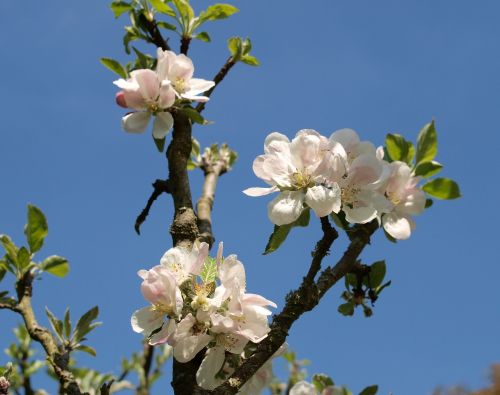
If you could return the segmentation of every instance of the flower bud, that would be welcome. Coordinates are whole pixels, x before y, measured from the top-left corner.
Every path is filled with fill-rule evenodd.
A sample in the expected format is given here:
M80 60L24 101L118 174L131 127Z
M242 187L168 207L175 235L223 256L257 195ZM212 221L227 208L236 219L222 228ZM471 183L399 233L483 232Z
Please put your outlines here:
M0 395L7 395L10 385L9 381L3 376L1 376L0 379Z
M119 91L121 92L116 93L115 99L117 104L122 107L127 108L127 105L125 99L125 94L123 91Z

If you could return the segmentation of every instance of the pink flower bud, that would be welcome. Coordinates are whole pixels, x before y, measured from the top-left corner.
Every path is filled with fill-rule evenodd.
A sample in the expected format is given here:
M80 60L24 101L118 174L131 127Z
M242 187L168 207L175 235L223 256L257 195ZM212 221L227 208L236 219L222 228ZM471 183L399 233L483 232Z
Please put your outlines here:
M122 107L127 108L127 105L125 99L125 94L123 91L119 91L121 92L116 93L115 99L117 104Z

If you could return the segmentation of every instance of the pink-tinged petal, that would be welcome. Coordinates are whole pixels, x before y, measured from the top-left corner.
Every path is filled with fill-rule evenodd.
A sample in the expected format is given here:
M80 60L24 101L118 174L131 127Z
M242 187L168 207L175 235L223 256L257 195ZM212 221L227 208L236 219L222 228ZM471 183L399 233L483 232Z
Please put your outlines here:
M140 69L131 72L131 77L136 80L139 86L139 90L144 99L148 101L156 101L159 96L160 92L160 82L158 79L157 75L153 70L145 69Z
M298 170L292 163L291 157L286 154L276 153L273 155L268 155L265 159L262 165L262 169L264 173L266 173L270 180L270 184L278 185L282 187L291 187L290 176Z
M424 211L426 202L426 196L423 191L418 189L414 189L411 193L407 194L405 200L398 208L398 210L407 214L412 215L416 215L420 214Z
M386 214L382 217L382 223L385 230L389 234L396 239L401 240L407 239L411 236L412 225L408 217L402 216L396 213L392 213Z
M204 347L208 345L213 338L212 336L205 334L195 335L187 336L178 340L173 347L174 347L174 358L181 363L185 363L193 359Z
M172 115L168 112L161 112L156 114L155 119L153 125L153 137L159 140L164 138L172 127L174 122Z
M292 141L290 145L290 150L293 164L299 169L308 169L314 171L321 161L324 153L321 149L321 140L318 133L313 130L303 130L298 132L296 136Z
M147 278L148 274L148 270L146 270L142 269L137 272L137 273L139 277L143 279L143 280Z
M272 201L268 204L268 215L272 223L279 226L292 223L298 219L303 209L304 193L300 191L283 191Z
M368 155L373 156L378 158L376 153L376 149L374 145L370 142L366 141L362 141L355 145L353 149L351 149L351 157L356 157L362 155Z
M181 97L186 99L189 100L202 103L209 101L209 98L205 96L200 96L191 94L188 92L186 93L181 94Z
M362 224L367 223L371 221L377 217L377 210L371 206L365 207L350 208L346 206L342 208L346 215L346 219L348 222L353 224L358 223Z
M119 91L121 92L116 93L115 98L116 103L120 106L124 108L127 108L127 105L125 99L125 95L124 91Z
M219 346L215 346L215 347L208 349L202 362L196 374L196 380L198 385L203 388L208 390L212 390L216 388L222 381L222 379L216 378L217 373L221 370L225 360L225 352L224 348Z
M150 337L149 344L153 346L155 345L167 343L171 336L172 336L176 329L176 325L175 320L171 319L170 319L167 324L164 324L161 330Z
M227 288L231 288L234 286L235 280L239 283L237 284L244 289L246 286L246 276L244 267L242 263L238 260L236 255L232 254L225 259L219 268L218 275L223 285Z
M138 112L133 112L126 115L122 118L122 127L126 132L131 133L144 133L148 125L151 116L150 112L140 111Z
M124 93L124 99L126 106L126 107L131 108L138 110L142 110L147 108L147 104L145 100L139 90L132 90L130 91L123 91Z
M157 60L158 58L156 70L158 76L158 80L161 81L168 80L169 62L169 57L167 53L160 48L157 48Z
M197 78L191 78L189 82L189 88L187 92L185 92L191 95L197 95L204 92L208 91L210 89L215 86L215 82Z
M201 242L199 248L198 247L197 257L190 268L190 273L194 274L195 275L199 275L201 272L203 266L208 256L209 252L209 246L206 242Z
M329 138L331 142L336 142L341 144L347 152L351 152L352 150L360 141L359 137L355 131L351 129L345 128L346 129L341 129L334 132Z
M384 170L384 163L386 162L381 161L374 156L368 155L361 155L354 159L349 170L349 181L354 184L362 186L367 186L372 185L378 182Z
M288 137L278 132L271 132L266 138L264 144L264 150L266 154L271 154L277 152L288 152L289 154L289 149L290 141Z
M378 146L376 150L376 157L381 160L383 160L385 155L384 147L382 146Z
M298 381L290 390L289 395L317 395L317 391L313 385L305 381Z
M183 54L179 54L171 58L171 62L169 72L169 79L175 84L176 80L181 79L185 81L189 81L192 77L194 72L194 67L193 63L190 58Z
M243 190L245 191L242 192L248 196L255 197L257 197L262 196L270 194L279 190L277 187L270 187L266 188L260 187L254 187Z
M237 330L237 325L233 319L229 318L217 313L213 313L210 318L211 318L212 325L211 330L216 333L224 333L231 332Z
M269 184L272 184L272 181L263 167L266 157L265 155L261 155L257 157L256 158L253 163L253 170L257 177L261 178L263 180Z
M341 207L341 191L339 186L335 183L330 189L324 186L315 186L308 189L305 198L305 203L312 208L315 213L319 217L323 217L328 215L333 212L338 213Z
M133 330L138 333L144 333L147 337L155 330L162 326L164 314L160 313L156 311L152 310L152 307L145 307L134 312L131 318L131 325Z
M159 107L162 109L166 109L171 107L174 103L176 98L176 94L174 89L173 89L171 85L167 84L165 84L161 86L160 90L159 103Z
M223 255L223 242L221 241L218 246L217 254L216 259L217 264L218 268L222 263Z

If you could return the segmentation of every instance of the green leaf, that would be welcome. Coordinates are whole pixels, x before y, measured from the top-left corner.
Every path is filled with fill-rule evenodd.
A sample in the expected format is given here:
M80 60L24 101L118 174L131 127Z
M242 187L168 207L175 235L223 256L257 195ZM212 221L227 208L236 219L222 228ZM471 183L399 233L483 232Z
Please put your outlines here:
M259 66L260 64L260 63L256 57L250 55L246 55L242 57L241 58L241 62L251 66Z
M204 263L200 276L202 280L205 284L209 284L215 281L216 276L217 272L217 264L216 259L215 259L211 257L207 257Z
M89 346L83 345L79 345L74 349L80 351L85 352L95 357L96 356L96 352L95 349Z
M324 389L329 386L334 386L334 383L332 379L328 376L324 374L314 374L312 378L312 383L316 389L319 393L323 392Z
M153 139L157 148L157 149L159 152L163 152L165 144L166 138L161 139L157 139L153 137Z
M200 154L200 145L199 141L194 138L192 138L192 143L191 156L196 157Z
M228 40L228 48L232 56L235 61L239 60L241 58L242 46L242 41L240 37L233 37L229 39Z
M427 200L426 198L425 207L426 209L432 206L433 204L433 200L429 198Z
M0 282L2 281L5 276L7 272L6 263L4 262L0 262Z
M239 11L237 8L229 4L217 4L209 6L205 11L201 12L198 17L198 26L207 21L211 21L228 18L235 13Z
M387 152L392 161L402 161L410 165L416 152L412 143L404 139L404 137L398 134L387 134L385 144L386 142L386 146Z
M102 64L110 70L118 75L123 78L127 78L127 72L123 66L117 61L113 59L109 58L101 58L100 60L101 64Z
M421 176L427 178L432 176L440 172L443 166L439 163L435 161L431 161L429 162L422 162L418 164L415 170L415 175L417 176Z
M72 327L70 317L70 310L68 307L65 312L64 318L63 325L64 334L67 339L69 339L71 335Z
M391 281L389 281L385 283L384 284L377 288L376 293L378 296L382 291L382 290L390 286L391 285Z
M89 333L93 329L101 323L97 323L91 324L98 316L99 312L98 306L95 306L83 315L78 321L76 325L74 334L73 335L73 339L77 342L81 341L87 333Z
M343 304L338 307L338 312L344 315L345 316L352 316L354 313L354 305L352 302L348 302Z
M425 162L429 162L433 160L437 153L437 134L435 128L435 124L433 120L432 122L424 126L420 132L417 139L417 146L416 163L419 164Z
M162 28L174 31L178 30L177 29L177 27L175 25L162 21L157 21L157 25Z
M192 8L187 0L173 0L173 2L175 6L179 12L180 16L183 21L187 22L191 21L194 17L194 12ZM188 23L184 24L188 26Z
M168 15L174 17L176 16L174 10L163 1L161 0L149 0L155 10L163 14Z
M38 251L42 248L44 240L48 233L48 227L46 219L44 214L40 209L33 205L29 204L28 207L28 222L25 228L25 234L32 254Z
M115 18L116 18L120 17L123 13L128 12L133 10L133 6L130 4L126 2L122 1L113 1L110 6L110 7L114 14Z
M139 68L146 69L151 68L152 65L154 61L152 57L143 53L136 48L132 46L133 51L136 53L138 62L137 65Z
M368 387L367 387L361 391L359 395L374 395L376 394L378 390L378 386L377 385L373 385Z
M21 247L18 251L17 256L17 263L20 273L24 273L26 268L28 267L31 261L31 256L29 252L25 247Z
M62 278L66 276L69 272L69 262L64 258L59 256L53 255L45 259L40 265L40 269L51 274Z
M303 210L300 216L294 223L280 226L276 225L275 224L274 229L269 239L263 254L266 255L273 252L277 250L286 239L291 229L296 226L304 227L308 226L310 217L310 211L308 208Z
M200 40L204 42L211 42L211 39L208 33L206 32L200 32L194 36L194 38Z
M189 107L185 107L181 109L181 112L187 116L191 121L199 124L204 125L208 123L201 115L196 109Z
M17 266L17 253L18 249L12 241L9 236L5 235L0 235L0 241L6 253L6 255L10 260L13 263Z
M446 178L437 178L423 185L422 189L428 194L437 198L446 200L459 198L461 196L459 187L457 183L450 179Z
M366 284L369 288L376 289L381 284L385 277L386 273L386 264L384 260L373 263L370 268L369 277L365 280Z
M55 317L55 316L46 306L45 311L46 309L46 314L53 330L61 342L65 341L64 340L63 333L63 322Z
M188 158L187 165L187 167L186 167L188 171L193 170L197 168L198 168L198 164L197 164L190 158Z

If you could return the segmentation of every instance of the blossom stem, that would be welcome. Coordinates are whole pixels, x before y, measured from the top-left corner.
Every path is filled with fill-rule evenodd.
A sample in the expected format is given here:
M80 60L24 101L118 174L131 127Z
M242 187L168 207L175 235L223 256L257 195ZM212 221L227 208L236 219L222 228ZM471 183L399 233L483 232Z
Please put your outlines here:
M145 28L149 35L151 40L156 46L161 48L164 50L170 50L170 46L168 44L167 40L164 39L161 33L155 20L149 20L145 15L141 13L139 17L139 21L141 25Z
M181 54L187 55L187 54L189 50L189 46L191 41L191 37L189 36L184 36L184 34L181 38L181 42L180 51Z
M157 179L152 185L154 189L148 200L146 205L137 218L134 227L137 233L140 234L140 227L145 221L153 204L159 196L163 193L170 193L171 191L168 180L161 180Z

